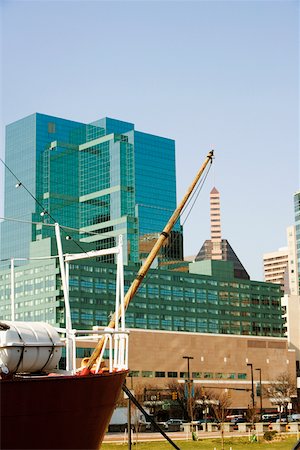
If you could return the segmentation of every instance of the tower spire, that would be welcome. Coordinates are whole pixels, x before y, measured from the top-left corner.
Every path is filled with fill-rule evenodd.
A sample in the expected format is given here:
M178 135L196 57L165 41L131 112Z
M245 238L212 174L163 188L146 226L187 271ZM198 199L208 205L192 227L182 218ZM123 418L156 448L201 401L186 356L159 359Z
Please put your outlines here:
M214 186L210 193L210 219L211 231L212 253L212 259L222 260L222 250L221 225L220 202L220 195L218 190Z

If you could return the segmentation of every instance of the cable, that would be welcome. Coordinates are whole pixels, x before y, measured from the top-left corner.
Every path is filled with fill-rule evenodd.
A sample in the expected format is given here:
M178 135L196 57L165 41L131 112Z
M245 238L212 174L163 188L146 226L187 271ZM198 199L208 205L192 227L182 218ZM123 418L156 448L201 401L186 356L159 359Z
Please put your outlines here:
M185 224L196 202L203 187L209 172L212 164L210 164L201 182L196 189L191 197L189 202L187 203L189 204L195 193L196 197L185 219L183 223L183 225ZM198 189L198 193L197 191Z
M31 197L41 208L44 212L44 208L43 206L33 195L28 189L14 173L7 165L1 157L0 159L1 161L5 167L13 176L18 182L16 186L17 187L22 186ZM52 219L55 223L55 221L48 212L47 213Z
M39 225L51 227L55 227L55 224L31 221L21 219L6 217L0 217L0 220L17 222L30 224L35 225ZM84 231L76 228L63 225L60 225L61 228L65 230L69 230L74 231L78 233L89 234L99 236L99 234L99 233L91 231ZM104 236L110 237L110 235L105 233L101 234L100 235L106 237Z
M51 218L54 223L58 223L57 222L53 216L47 211L45 209L41 202L33 195L30 191L7 165L1 157L0 160L6 168L18 182L16 186L17 187L18 187L22 186L35 202L41 207L43 215L47 214L47 216ZM76 241L78 240L73 240L73 241L82 252L87 253L85 249ZM69 227L65 227L59 224L59 227L61 231L65 232L64 228L72 229ZM35 224L47 225L54 226L54 224L45 224L42 222L36 222ZM94 233L97 234L99 233Z
M195 198L187 214L187 215L182 224L182 226L185 224L189 217L192 211L203 187L210 170L212 165L212 160L211 163L208 167L203 178L198 184L195 189L184 208L183 209L181 216L181 218L184 212L185 212L187 208L190 204L194 196ZM174 244L178 244L180 237L179 233L175 236L175 240ZM170 256L170 250L171 252L170 246L168 250L167 249L166 257ZM178 242L175 241L177 240Z

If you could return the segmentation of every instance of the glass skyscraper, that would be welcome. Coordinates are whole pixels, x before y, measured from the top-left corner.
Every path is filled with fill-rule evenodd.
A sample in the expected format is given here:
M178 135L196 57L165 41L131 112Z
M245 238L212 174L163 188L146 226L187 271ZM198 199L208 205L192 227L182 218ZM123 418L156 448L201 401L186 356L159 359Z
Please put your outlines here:
M82 242L93 243L93 248L102 248L114 245L116 236L122 234L127 249L125 253L125 263L129 262L138 263L149 251L158 235L176 207L175 140L136 131L133 124L109 118L100 119L90 125L37 113L8 125L6 135L6 163L8 167L5 174L5 206L4 215L8 220L1 225L1 259L16 257L27 257L29 253L29 242L53 235L53 228L41 226L39 222L50 223L59 222L62 226L71 227L67 232L73 238ZM160 257L167 260L182 259L183 255L182 231L179 223L177 223ZM18 181L22 183L17 190Z

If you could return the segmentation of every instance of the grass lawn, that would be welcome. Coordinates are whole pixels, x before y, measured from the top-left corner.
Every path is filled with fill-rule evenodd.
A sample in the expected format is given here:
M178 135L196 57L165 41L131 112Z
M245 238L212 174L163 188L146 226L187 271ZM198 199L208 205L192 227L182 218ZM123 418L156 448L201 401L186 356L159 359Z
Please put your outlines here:
M225 450L242 450L246 447L253 450L291 450L297 441L296 436L282 436L270 441L265 441L261 438L259 442L251 443L249 442L248 438L225 438ZM176 445L182 450L203 450L221 450L221 439L204 439L197 441L175 441ZM132 443L132 450L170 450L175 449L167 441L165 442L142 442L136 444ZM102 444L101 450L122 450L128 449L128 443L124 444Z

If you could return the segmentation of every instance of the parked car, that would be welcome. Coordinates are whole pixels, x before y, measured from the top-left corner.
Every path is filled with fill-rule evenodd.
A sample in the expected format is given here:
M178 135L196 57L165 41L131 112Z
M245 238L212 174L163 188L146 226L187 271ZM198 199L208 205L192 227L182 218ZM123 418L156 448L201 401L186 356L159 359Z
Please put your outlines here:
M283 423L287 423L287 417L285 416L281 416L279 419L279 416L276 420L276 423L281 423L279 422Z
M288 416L289 417L289 421L292 422L300 422L300 414L295 413Z
M169 419L165 424L165 428L166 430L175 431L183 431L184 429L183 423L181 419Z
M276 422L279 417L278 414L263 414L262 417L262 421L265 422Z
M207 424L210 423L217 423L217 420L215 419L210 418L204 419L203 418L198 420L192 421L192 425L201 425L207 423Z
M238 424L241 423L245 423L248 421L244 418L237 418L234 422L233 430L234 428L234 430L238 430Z

